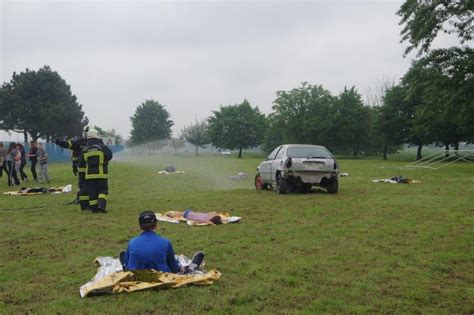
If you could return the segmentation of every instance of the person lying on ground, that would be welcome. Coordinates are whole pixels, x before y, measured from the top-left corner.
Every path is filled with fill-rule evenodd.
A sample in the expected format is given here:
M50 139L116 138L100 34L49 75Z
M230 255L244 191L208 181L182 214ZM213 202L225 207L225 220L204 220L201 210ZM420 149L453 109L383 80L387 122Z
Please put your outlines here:
M175 173L176 171L176 167L174 166L172 162L170 162L170 163L167 167L166 165L165 171L169 173Z
M140 228L143 232L138 236L129 241L127 250L120 253L119 258L124 270L134 270L153 269L157 271L173 273L188 273L192 270L197 269L202 263L205 255L201 252L197 252L192 259L192 263L188 266L181 266L175 257L175 253L171 242L167 239L159 235L155 232L157 225L157 220L153 211L144 211L139 216L139 224Z
M194 221L199 223L218 224L222 224L222 218L218 213L214 211L206 213L196 212L192 211L194 210L187 209L186 210L182 212L176 211L170 212L166 215L173 218L179 218L183 217L187 220L189 220Z

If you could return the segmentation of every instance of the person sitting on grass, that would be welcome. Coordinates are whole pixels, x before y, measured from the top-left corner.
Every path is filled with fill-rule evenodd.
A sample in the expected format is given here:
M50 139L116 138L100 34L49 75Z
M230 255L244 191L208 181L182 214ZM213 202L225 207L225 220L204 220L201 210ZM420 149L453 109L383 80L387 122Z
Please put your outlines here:
M204 260L204 254L198 251L193 257L190 266L181 266L175 257L175 253L171 242L167 239L159 235L155 232L157 224L157 218L153 211L144 211L139 216L139 223L140 229L144 231L138 236L129 241L127 250L120 253L119 258L124 270L134 270L153 269L157 271L173 273L188 273L193 270L197 270Z

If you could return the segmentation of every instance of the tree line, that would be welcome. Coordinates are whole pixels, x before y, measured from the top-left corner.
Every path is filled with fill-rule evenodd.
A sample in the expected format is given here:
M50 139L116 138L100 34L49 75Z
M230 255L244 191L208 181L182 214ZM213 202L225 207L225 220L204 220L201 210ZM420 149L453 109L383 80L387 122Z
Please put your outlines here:
M421 159L421 150L423 146L435 143L449 148L451 144L457 150L460 141L473 142L474 136L474 51L469 47L453 48L436 50L414 62L399 84L384 87L381 104L365 104L355 87L345 88L337 95L333 95L321 85L302 83L300 87L285 91L278 91L272 107L273 112L266 116L261 113L258 107L253 107L246 99L240 104L222 106L209 118L192 123L181 130L180 137L195 146L198 154L198 148L210 144L218 148L237 149L241 158L242 150L261 145L266 152L283 143L299 143L324 145L334 153L353 156L382 154L385 160L390 152L395 152L405 144L417 146L417 159ZM145 107L155 107L160 114L153 117L149 109L141 120L137 115L132 118L132 143L139 143L145 137L145 142L170 137L172 122L166 109L156 101L146 101L137 113ZM134 135L147 120L151 122L143 130L143 136L135 139ZM158 122L165 116L168 122Z
M270 114L264 115L257 106L252 106L246 99L237 104L222 105L208 117L191 123L180 131L178 137L171 138L173 123L165 107L156 100L147 100L138 107L131 118L132 130L128 144L132 146L147 145L150 151L169 144L177 151L187 141L195 146L196 155L200 148L210 144L219 148L238 150L240 158L243 150L261 145L266 152L283 143L310 143L324 145L337 154L357 156L380 154L386 159L389 153L398 151L404 144L417 146L417 159L421 158L422 146L430 144L436 144L457 149L460 142L474 142L474 50L469 46L463 44L472 42L473 31L474 9L470 1L418 1L406 0L397 13L401 18L401 42L409 42L404 56L418 49L417 56L406 74L395 84L382 85L374 98L364 103L361 95L354 86L345 88L335 95L321 85L304 82L298 87L289 90L277 92ZM24 133L26 142L29 133L34 140L40 137L47 139L62 136L78 136L88 120L71 89L58 73L45 66L37 71L28 70L18 74L14 73L11 81L3 84L0 89L0 128ZM456 34L462 45L444 49L429 49L439 32ZM115 130L105 131L116 137Z

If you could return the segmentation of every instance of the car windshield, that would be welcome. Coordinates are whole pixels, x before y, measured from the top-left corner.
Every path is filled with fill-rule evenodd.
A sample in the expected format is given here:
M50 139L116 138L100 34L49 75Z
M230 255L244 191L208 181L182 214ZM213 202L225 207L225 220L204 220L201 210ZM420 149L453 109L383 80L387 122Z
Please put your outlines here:
M331 155L326 149L322 148L305 146L300 146L302 147L289 147L287 152L287 156L293 158L313 158L332 159Z

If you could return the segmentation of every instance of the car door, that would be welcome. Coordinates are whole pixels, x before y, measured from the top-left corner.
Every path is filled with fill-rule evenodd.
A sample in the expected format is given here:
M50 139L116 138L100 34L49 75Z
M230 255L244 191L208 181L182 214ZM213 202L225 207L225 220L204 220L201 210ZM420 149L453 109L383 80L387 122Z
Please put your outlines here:
M270 180L273 182L276 181L276 174L277 170L281 170L283 167L284 159L286 148L282 146L275 156L271 164Z
M260 174L264 182L270 183L272 179L271 177L272 163L274 159L281 147L282 146L279 146L268 155L267 160L261 163L260 168Z

